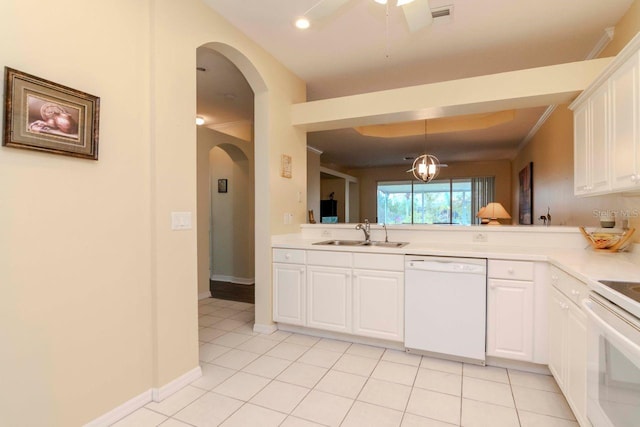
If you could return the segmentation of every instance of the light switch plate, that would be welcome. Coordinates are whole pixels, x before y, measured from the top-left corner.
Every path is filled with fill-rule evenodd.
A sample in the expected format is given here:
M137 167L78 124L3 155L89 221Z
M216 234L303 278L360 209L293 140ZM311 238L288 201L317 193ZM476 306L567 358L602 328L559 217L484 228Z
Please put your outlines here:
M192 229L192 212L171 212L171 230L185 230Z

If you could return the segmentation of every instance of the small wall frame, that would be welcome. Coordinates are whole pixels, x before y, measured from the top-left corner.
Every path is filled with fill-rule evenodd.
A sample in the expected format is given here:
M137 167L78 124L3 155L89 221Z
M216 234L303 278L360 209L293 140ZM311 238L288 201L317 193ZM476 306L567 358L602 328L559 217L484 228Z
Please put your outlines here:
M218 193L227 193L227 192L228 186L227 188L228 183L227 179L218 179Z
M98 160L98 135L100 98L5 66L5 112L4 119L3 146L34 150L94 160Z

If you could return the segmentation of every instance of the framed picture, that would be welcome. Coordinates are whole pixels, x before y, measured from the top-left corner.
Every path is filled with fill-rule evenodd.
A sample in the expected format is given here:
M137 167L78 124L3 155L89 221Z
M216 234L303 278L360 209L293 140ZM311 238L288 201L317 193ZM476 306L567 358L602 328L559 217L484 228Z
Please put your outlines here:
M4 127L2 146L21 148L96 160L98 156L99 98L95 96L30 75L20 71L5 67L5 104Z
M281 157L281 176L285 178L292 178L292 160L291 156L283 154Z
M519 224L529 225L533 224L533 163L531 162L519 172Z
M227 193L227 179L218 179L218 193Z

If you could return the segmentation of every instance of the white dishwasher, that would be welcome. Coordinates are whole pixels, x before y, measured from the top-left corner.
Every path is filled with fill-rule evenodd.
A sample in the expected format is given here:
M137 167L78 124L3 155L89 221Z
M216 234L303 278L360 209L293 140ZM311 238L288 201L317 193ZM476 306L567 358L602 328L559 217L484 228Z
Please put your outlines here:
M476 258L461 258L405 255L405 347L407 351L484 365L486 348L486 284L487 260Z

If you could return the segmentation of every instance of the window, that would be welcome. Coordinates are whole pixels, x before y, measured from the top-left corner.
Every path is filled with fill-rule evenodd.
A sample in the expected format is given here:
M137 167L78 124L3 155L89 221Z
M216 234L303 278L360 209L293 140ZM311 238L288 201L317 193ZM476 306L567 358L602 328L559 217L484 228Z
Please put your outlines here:
M479 178L464 178L437 180L428 183L423 183L419 181L405 181L379 182L377 189L377 211L378 221L388 224L458 224L467 225L478 222L474 212L494 199L494 177L483 177Z

